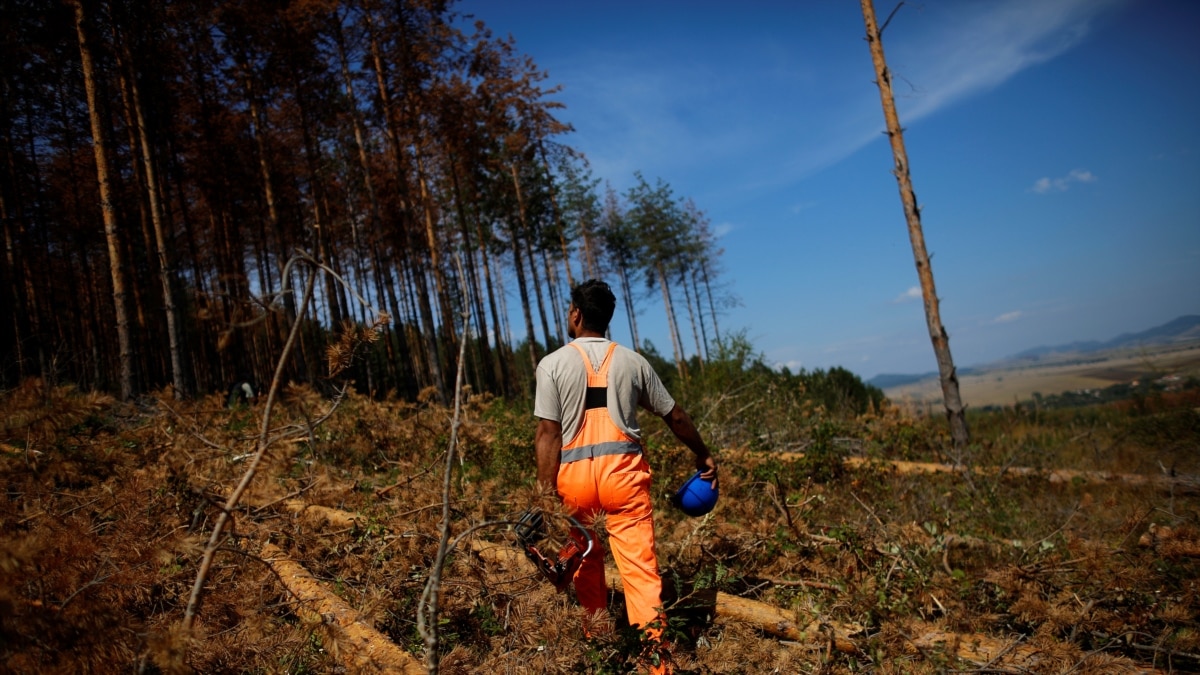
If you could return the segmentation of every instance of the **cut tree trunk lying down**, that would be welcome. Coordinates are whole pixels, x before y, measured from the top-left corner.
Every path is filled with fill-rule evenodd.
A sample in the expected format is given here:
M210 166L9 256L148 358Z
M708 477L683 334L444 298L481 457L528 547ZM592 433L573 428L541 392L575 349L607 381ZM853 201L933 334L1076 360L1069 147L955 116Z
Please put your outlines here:
M1150 485L1167 489L1174 488L1189 492L1200 491L1200 478L1193 476L1177 476L1138 474L1126 474L1103 471L1088 471L1065 469L1041 469L1025 467L1002 467L977 466L969 468L971 472L984 475L1000 475L1014 477L1041 477L1052 483L1069 483L1078 481L1089 484L1121 484L1133 486ZM927 473L964 473L965 467L946 464L901 461L897 460L876 460L850 456L845 461L848 466L855 467L872 464L889 466L900 474Z
M302 518L310 518L325 522L336 527L346 528L365 523L367 519L360 514L335 508L311 504L296 498L268 501L252 495L243 495L241 501L244 505L257 509L265 509L277 506Z
M977 672L1027 672L1040 665L1045 666L1042 650L1018 640L999 639L981 634L961 634L944 631L927 624L918 624L913 631L921 636L910 640L913 652L937 649L956 655L960 659L1003 670L990 670L982 669ZM1147 666L1110 664L1108 672L1119 672L1131 675L1166 675L1162 670Z
M262 547L261 556L277 575L290 595L297 599L300 606L298 613L317 619L331 628L336 636L338 647L344 655L342 662L355 672L399 673L405 675L424 675L426 671L423 665L407 652L370 626L358 621L357 612L336 595L322 587L303 566L292 560L278 546L268 543Z
M1068 469L1042 469L1027 467L1005 467L977 466L965 467L960 465L851 457L846 457L845 465L855 468L871 465L889 467L901 474L938 473L964 473L968 469L975 475L999 475L1005 477L1034 477L1043 478L1052 483L1120 484L1132 486L1150 485L1162 489L1175 490L1177 494L1192 494L1200 492L1200 476L1188 475L1173 476L1165 475L1116 473L1105 471L1088 471ZM742 454L771 455L782 458L797 459L804 457L804 453L794 452L770 452L729 449L722 452L727 456Z

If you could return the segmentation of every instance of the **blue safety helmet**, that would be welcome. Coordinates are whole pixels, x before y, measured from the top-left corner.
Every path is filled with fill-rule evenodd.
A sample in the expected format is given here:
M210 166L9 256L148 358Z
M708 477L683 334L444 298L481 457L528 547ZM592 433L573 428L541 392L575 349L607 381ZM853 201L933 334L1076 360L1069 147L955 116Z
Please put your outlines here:
M672 503L689 516L694 517L702 516L712 511L718 500L719 490L714 487L712 481L700 478L701 471L697 471L679 488L672 498Z

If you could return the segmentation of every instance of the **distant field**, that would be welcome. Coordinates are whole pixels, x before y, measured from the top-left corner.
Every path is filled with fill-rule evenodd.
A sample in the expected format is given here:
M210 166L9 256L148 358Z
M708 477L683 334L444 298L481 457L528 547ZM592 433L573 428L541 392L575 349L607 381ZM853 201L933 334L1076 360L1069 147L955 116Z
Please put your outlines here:
M1035 392L1045 395L1085 389L1096 389L1147 378L1158 378L1173 374L1184 376L1200 376L1200 344L1192 343L1185 347L1158 347L1139 350L1119 350L1105 353L1055 357L1039 363L1026 361L1016 365L1004 365L969 375L960 375L960 388L965 404L976 408L988 405L1012 405L1015 401L1031 400ZM919 382L887 389L885 393L893 402L903 405L921 406L941 401L942 395L938 379L932 378Z

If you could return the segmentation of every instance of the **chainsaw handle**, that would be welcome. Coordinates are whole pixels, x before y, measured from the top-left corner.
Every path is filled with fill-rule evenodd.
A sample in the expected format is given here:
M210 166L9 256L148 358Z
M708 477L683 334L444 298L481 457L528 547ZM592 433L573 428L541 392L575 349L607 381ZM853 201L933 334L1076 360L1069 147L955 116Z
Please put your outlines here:
M581 558L585 558L590 554L594 547L595 542L593 534L572 516L567 516L568 521L570 522L571 526L582 533L587 542L586 549L581 553Z

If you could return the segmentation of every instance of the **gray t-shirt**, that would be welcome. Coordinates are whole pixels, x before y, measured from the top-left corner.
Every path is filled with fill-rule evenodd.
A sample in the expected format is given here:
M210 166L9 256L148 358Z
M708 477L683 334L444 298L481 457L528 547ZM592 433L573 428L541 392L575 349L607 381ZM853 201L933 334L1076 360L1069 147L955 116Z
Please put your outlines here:
M608 373L607 409L615 424L634 439L641 440L636 414L638 405L661 417L669 413L676 403L645 358L628 348L618 345L614 351ZM579 352L568 344L541 359L536 371L536 390L534 414L540 418L558 422L562 425L564 445L569 443L578 432L582 421L587 383L587 373ZM587 337L574 340L587 353L594 369L599 367L611 342L604 338Z

